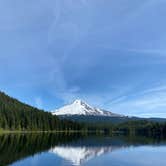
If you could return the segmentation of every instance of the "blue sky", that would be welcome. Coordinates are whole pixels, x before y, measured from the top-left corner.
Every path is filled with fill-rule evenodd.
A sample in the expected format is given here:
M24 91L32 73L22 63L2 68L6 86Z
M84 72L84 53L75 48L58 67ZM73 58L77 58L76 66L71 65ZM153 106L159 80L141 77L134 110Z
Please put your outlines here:
M0 0L0 89L8 94L34 106L48 110L60 107L64 104L72 102L75 98L80 98L95 106L99 106L106 109L119 113L148 117L166 117L166 23L165 19L166 15L166 0L160 0L87 0L40 0L36 1L32 0Z

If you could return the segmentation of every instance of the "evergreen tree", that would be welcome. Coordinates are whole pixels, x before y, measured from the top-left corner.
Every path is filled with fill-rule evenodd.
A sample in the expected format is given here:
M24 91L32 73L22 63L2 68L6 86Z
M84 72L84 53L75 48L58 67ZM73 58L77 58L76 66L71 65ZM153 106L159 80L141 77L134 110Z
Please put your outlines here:
M45 112L36 108L30 106L10 97L4 93L0 92L0 129L7 130L38 130L42 131L55 130L64 130L62 129L69 130L80 129L81 127L79 124L68 120L61 120L57 117L48 112Z

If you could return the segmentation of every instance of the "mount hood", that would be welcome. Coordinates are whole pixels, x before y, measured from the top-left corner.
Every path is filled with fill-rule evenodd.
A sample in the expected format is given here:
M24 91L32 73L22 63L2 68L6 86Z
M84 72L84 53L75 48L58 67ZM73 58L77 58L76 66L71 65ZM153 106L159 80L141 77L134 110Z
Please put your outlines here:
M123 117L123 115L116 114L109 111L108 111L98 108L93 107L89 105L85 102L81 100L76 100L71 104L67 105L63 107L53 111L52 113L53 115L62 116L71 116L76 115L93 116L100 116L117 117Z

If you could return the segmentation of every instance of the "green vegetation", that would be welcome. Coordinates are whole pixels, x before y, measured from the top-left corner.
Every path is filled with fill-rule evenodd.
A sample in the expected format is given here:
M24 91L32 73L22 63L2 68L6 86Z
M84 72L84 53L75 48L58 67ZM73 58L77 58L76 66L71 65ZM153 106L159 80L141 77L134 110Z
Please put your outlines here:
M115 124L110 122L104 123L84 123L84 128L85 128L89 131L93 131L97 132L101 131L107 134L114 133L120 133L132 135L140 135L153 136L157 136L155 135L166 137L166 123L153 122L153 121L142 120L138 121L138 120L136 121L130 121L122 123Z
M7 131L17 131L46 131L59 130L57 131L79 130L81 129L79 124L75 122L73 122L69 120L61 120L57 117L56 116L52 116L51 113L45 112L36 108L30 106L26 104L22 103L15 99L8 96L4 93L0 92L0 132L4 130Z
M161 135L165 137L166 135L166 123L153 122L151 121L141 120L143 121L131 121L120 124L116 126L115 125L115 130L120 131L126 132L132 134L149 135Z

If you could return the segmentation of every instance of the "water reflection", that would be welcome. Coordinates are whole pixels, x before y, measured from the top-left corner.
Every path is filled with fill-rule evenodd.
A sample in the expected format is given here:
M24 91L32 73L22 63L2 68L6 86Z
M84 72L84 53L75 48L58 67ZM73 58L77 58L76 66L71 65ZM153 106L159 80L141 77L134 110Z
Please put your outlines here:
M68 146L64 147L56 147L50 150L50 152L51 152L69 161L71 161L72 165L80 165L95 157L99 156L112 151L114 150L111 146L109 147L71 147Z
M49 152L53 153L66 160L71 162L72 164L77 166L81 165L85 163L89 160L96 157L109 153L114 152L112 151L120 150L131 147L136 147L142 145L152 144L157 146L161 144L165 144L158 138L152 138L140 137L136 136L138 137L131 136L133 137L125 136L115 136L109 137L103 136L105 137L93 136L82 139L80 139L73 143L73 142L68 144L67 146L56 146L53 148L51 148Z
M165 140L158 138L153 138L130 136L111 136L91 135L91 136L79 134L40 134L9 134L5 135L0 135L0 165L3 166L11 164L15 162L42 152L53 154L62 158L69 161L74 165L80 165L88 161L93 158L118 150L130 147L144 145L156 145L156 146L160 145L165 144Z
M42 151L47 151L52 147L72 141L79 138L79 135L68 135L68 136L57 134L47 134L41 133L43 134L10 134L0 135L0 165L3 166L8 165L16 161L26 157L35 155L37 153L44 152Z

